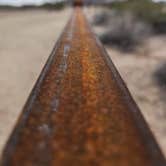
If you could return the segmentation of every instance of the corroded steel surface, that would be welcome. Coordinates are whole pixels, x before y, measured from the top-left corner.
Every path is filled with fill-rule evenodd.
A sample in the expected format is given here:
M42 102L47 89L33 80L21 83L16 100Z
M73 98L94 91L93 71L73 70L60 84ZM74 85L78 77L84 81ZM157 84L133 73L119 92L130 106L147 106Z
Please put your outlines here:
M60 166L102 166L165 166L165 161L155 141L140 112L131 97L128 91L110 59L98 40L94 36L90 29L88 24L80 8L76 8L69 22L46 64L27 102L15 128L4 150L2 161L2 166L51 166L55 165Z

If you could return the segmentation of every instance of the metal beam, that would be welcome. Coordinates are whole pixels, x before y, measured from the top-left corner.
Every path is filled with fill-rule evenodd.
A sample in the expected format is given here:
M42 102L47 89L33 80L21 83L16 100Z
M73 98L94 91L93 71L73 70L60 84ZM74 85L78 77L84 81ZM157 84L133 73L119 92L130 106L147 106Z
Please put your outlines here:
M111 166L166 166L165 160L149 128L115 67L99 40L94 35L81 9L77 6L73 12L72 16L48 60L27 102L12 134L4 150L2 160L2 166L51 166L55 165L62 166L90 166L94 165Z

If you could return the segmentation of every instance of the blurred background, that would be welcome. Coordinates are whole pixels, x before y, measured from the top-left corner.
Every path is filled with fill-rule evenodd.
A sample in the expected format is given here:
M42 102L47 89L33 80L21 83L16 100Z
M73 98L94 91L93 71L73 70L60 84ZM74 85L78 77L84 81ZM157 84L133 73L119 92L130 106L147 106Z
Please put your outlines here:
M166 1L153 0L85 0L86 7L84 7L84 11L94 31L104 45L110 56L116 66L148 123L166 157L166 45ZM63 29L73 9L70 7L71 1L63 0L0 0L0 153L22 109L56 41Z

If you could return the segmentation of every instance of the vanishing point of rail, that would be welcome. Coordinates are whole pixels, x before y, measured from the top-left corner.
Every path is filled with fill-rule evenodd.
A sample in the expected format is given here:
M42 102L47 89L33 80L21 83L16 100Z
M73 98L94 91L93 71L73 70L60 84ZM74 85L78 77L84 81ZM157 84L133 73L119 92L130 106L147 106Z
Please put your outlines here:
M106 52L100 42L96 39L89 26L80 7L75 7L72 15L65 29L50 56L27 102L12 134L5 147L2 158L2 166L71 166L165 166L165 160L153 136L136 105L129 93L124 83Z

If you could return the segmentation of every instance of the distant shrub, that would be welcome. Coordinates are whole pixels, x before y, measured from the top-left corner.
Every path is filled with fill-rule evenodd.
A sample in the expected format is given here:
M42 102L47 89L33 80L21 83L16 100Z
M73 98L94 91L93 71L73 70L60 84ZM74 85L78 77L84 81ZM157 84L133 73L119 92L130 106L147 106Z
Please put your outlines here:
M42 8L50 10L60 10L64 8L65 6L65 2L61 1L62 2L57 2L52 4L48 3L43 4L41 7Z
M104 25L108 23L110 18L109 15L110 15L109 12L101 12L103 13L96 14L94 17L94 19L93 24L97 26Z
M20 7L14 6L4 5L0 6L0 10L28 10L35 9L39 10L37 9L41 10L39 9L54 10L60 10L64 8L66 4L64 1L60 1L62 2L50 3L46 3L42 5L38 6L31 5L27 5L19 6Z
M100 36L101 41L105 44L110 45L116 46L123 50L124 51L131 51L135 49L136 45L140 44L143 39L149 35L151 31L150 27L146 24L140 21L132 15L132 13L127 12L119 13L115 11L111 11L106 14L106 10L105 12L101 13L101 18L106 17L105 20L106 20L103 24L99 24L105 27L105 32L101 35ZM100 23L102 22L100 21L99 21Z
M129 1L119 2L114 2L106 6L114 10L118 10L116 11L121 12L127 11L130 12L140 20L149 24L153 27L154 31L154 32L161 33L166 33L166 3L155 3L149 0L127 0Z
M165 63L160 66L159 67L154 73L154 76L160 87L161 85L161 88L165 88L166 90L166 63Z

